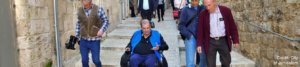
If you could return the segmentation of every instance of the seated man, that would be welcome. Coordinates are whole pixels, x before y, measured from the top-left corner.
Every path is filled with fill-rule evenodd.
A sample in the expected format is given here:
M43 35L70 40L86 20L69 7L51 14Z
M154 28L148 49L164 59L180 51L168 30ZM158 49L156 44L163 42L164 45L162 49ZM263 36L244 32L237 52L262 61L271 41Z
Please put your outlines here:
M161 50L168 50L168 46L159 32L154 30L151 30L151 26L149 20L145 19L143 21L142 19L141 25L140 23L142 29L135 32L126 48L126 51L130 51L131 52L130 63L130 67L138 67L139 64L143 63L147 66L145 67L155 67L155 63L159 61L162 61L162 58L159 52Z

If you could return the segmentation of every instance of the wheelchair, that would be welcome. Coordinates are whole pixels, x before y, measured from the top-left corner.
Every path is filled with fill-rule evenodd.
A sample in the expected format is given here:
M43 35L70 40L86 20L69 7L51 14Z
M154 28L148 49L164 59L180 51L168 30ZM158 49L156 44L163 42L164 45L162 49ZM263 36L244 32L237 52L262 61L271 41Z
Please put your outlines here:
M125 51L121 58L121 59L120 63L121 67L130 67L130 58L131 54L130 51ZM161 55L162 59L162 61L158 61L155 63L155 67L168 67L168 64L166 59L164 55L163 56L163 51L161 51L163 50L159 51ZM139 67L145 67L147 66L143 63L139 64Z

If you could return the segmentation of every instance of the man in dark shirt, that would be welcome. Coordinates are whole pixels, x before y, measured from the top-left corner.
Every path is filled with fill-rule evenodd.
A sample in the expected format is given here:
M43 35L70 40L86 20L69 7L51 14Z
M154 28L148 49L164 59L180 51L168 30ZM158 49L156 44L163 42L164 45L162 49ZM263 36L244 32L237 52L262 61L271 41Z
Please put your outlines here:
M160 61L162 61L162 58L159 52L157 51L163 50L167 50L168 48L168 46L159 32L154 30L151 30L151 26L149 20L145 19L141 21L141 30L137 30L132 37L131 40L127 46L126 50L129 51L131 51L130 63L130 67L138 67L139 64L144 63L148 67L155 67L155 62Z

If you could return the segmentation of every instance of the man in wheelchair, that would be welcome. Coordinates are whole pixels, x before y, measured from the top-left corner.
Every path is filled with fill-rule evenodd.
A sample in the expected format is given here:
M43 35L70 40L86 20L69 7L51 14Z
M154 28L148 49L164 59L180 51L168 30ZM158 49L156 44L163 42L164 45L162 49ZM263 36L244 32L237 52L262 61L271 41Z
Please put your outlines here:
M145 19L143 21L142 19L140 26L141 24L141 30L137 30L133 35L131 39L126 48L126 51L130 51L131 57L130 55L129 63L130 67L139 67L139 65L143 65L143 67L157 67L157 62L161 62L162 64L163 60L162 55L160 51L167 50L168 50L169 47L168 46L159 32L155 30L152 30L151 27L149 20Z

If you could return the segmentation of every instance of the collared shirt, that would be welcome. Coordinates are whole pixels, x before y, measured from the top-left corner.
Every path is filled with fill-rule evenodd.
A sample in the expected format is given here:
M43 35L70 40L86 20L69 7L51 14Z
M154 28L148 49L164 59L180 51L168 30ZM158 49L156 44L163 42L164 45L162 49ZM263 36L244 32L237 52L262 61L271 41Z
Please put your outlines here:
M100 18L98 19L102 19L103 25L100 27L99 31L104 32L107 30L109 23L109 21L106 15L105 16L105 12L103 8L99 8L98 11L98 13L97 13ZM98 37L89 37L91 38L85 37L80 37L80 27L79 18L76 24L75 36L86 40L91 41L99 40L102 38ZM92 11L92 9L93 7L89 9L85 9L84 7L83 11L84 10L86 16L90 16L90 15Z
M164 4L164 0L159 0L158 4L160 5Z
M217 7L215 12L211 13L210 14L210 37L220 37L225 36L225 28L224 19L219 9L219 7Z
M150 39L151 35L147 38L146 38L143 36L142 36L140 41L136 47L135 46L134 53L135 53L143 55L152 54L154 54L154 51L150 49L152 49L152 44L151 46Z
M194 9L198 11L198 5L197 7L193 7Z
M144 0L143 3L143 9L145 10L149 10L149 0Z

